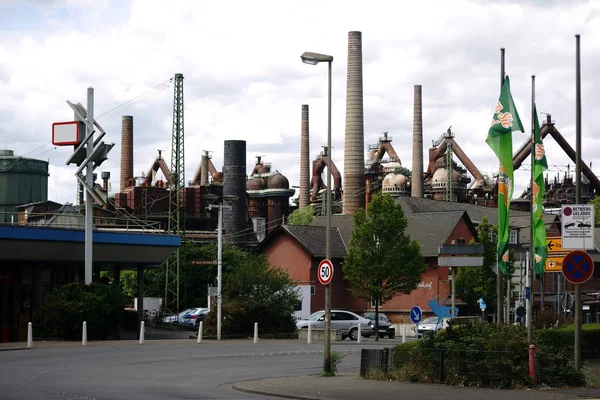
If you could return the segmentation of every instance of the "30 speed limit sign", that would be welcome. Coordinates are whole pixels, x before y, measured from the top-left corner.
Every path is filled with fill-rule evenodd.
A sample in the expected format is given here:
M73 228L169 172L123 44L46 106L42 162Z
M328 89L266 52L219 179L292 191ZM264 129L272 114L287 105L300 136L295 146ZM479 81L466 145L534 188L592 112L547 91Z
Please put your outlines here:
M321 284L326 285L330 283L332 279L334 270L333 265L329 260L325 259L320 262L318 269L318 278Z

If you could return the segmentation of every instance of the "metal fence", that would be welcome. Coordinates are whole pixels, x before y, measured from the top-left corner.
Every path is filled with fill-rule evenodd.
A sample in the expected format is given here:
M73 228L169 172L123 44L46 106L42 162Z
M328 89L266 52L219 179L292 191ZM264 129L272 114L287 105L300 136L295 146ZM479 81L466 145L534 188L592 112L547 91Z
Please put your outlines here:
M440 348L432 349L423 349L413 348L407 349L388 348L384 349L363 349L361 353L361 362L360 373L363 378L391 378L404 381L490 387L510 387L523 382L527 379L527 362L511 352L499 351L462 350Z

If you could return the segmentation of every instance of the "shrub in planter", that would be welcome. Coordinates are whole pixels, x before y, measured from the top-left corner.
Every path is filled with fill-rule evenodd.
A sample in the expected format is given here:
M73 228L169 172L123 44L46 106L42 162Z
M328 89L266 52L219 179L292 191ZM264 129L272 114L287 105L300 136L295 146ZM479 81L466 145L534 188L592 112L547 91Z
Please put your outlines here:
M90 340L111 338L118 332L121 315L123 308L123 298L120 289L112 286L93 283L87 286L82 283L71 283L56 288L46 297L41 305L34 314L35 337L54 339L71 340L81 339L82 329L82 324L85 320L87 324L87 335Z

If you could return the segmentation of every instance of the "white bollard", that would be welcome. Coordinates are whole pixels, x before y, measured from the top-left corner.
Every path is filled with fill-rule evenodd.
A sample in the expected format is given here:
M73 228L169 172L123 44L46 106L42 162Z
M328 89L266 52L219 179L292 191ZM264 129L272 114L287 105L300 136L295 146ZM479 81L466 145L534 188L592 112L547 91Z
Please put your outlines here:
M29 322L28 325L27 344L27 348L33 348L32 331L32 322Z
M254 343L258 343L258 324L259 323L255 322L254 327L254 337L253 341Z
M144 342L144 332L145 330L144 325L144 321L141 321L140 326L139 340L139 344L143 344Z
M362 334L361 325L359 322L358 326L358 330L357 343L361 343L362 339Z
M87 344L87 325L86 321L83 322L82 331L82 346L86 346Z
M403 324L402 327L402 343L406 343L406 325Z
M198 335L197 340L197 344L201 343L202 341L203 325L203 321L200 321L199 324Z
M312 326L310 322L309 322L308 326L307 339L307 344L311 344L312 342Z

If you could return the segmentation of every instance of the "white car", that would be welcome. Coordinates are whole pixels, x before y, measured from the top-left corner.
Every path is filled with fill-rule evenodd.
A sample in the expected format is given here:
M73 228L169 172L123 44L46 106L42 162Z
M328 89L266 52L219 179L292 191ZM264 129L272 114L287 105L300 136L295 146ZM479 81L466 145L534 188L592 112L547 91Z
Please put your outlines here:
M357 340L358 336L358 324L361 324L361 332L363 337L367 338L374 334L374 329L371 321L352 312L343 310L331 310L331 329L337 330L341 331L342 339L343 341L347 336L352 340ZM308 319L298 320L296 324L298 329L307 329L310 322L311 328L324 329L325 327L325 311L319 311L310 315Z
M416 326L412 330L416 330L418 325L418 332L414 332L416 337L421 337L424 333L428 331L432 331L436 332L441 329L444 329L448 327L448 322L450 318L440 318L435 316L433 317L429 317L422 321Z

